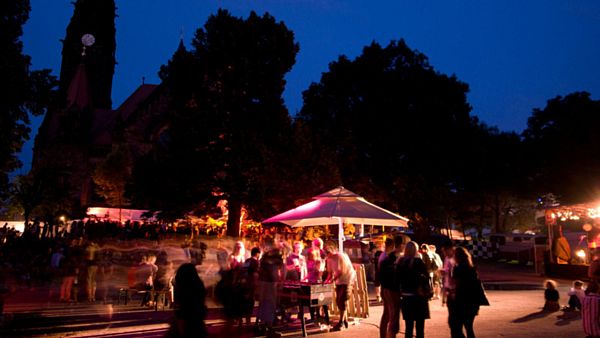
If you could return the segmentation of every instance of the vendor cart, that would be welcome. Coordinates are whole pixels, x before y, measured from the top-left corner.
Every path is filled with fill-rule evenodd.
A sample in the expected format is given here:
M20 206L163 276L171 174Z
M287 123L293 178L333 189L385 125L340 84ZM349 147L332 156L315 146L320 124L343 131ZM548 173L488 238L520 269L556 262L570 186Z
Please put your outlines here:
M333 299L333 285L329 284L286 281L282 283L279 300L282 307L287 308L298 306L299 310L299 316L301 323L303 337L307 337L306 326L306 322L304 316L304 307L315 307L313 308L325 307L324 315L327 325L329 325L329 315L327 309L331 306Z

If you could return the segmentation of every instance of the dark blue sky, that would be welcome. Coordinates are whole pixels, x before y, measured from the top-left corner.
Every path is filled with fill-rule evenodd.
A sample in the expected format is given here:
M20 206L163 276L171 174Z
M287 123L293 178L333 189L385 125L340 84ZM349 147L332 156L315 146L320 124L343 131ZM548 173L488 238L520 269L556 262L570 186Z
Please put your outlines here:
M543 108L548 99L575 91L588 90L596 100L600 92L600 1L594 0L508 0L452 1L376 0L238 0L222 1L200 0L117 0L117 63L113 85L113 107L117 108L145 77L147 83L158 83L157 71L171 56L177 46L182 32L188 46L194 32L205 23L208 16L219 8L226 8L235 15L246 17L251 9L260 14L268 12L292 29L300 46L296 64L287 77L287 86L284 97L291 115L297 112L302 104L301 93L326 70L329 63L341 54L354 58L373 40L385 45L391 40L404 39L411 48L423 52L438 71L456 76L470 85L469 101L475 114L488 124L503 130L522 131L533 108ZM33 69L51 68L57 76L60 69L61 45L59 40L65 36L66 28L73 11L71 0L31 0L32 11L23 36L25 52L32 57ZM29 170L31 141L21 155L24 165L23 173ZM34 130L40 122L35 120Z

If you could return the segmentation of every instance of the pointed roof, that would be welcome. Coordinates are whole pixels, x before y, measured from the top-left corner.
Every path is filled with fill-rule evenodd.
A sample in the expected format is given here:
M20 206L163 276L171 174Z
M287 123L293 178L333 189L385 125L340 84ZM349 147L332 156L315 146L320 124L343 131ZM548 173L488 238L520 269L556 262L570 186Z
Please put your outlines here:
M187 50L183 41L183 39L180 39L180 41L177 49L175 53L186 52L187 52Z
M130 95L119 107L117 110L121 117L122 121L127 121L131 114L135 112L150 96L154 92L158 85L150 84L142 84L137 88L135 92Z
M67 109L75 108L81 110L91 106L91 95L89 83L85 64L81 63L78 67L72 80L67 91Z
M342 185L338 187L331 190L321 194L314 197L313 198L315 199L331 197L332 198L351 198L360 197L360 196L353 192L344 188Z

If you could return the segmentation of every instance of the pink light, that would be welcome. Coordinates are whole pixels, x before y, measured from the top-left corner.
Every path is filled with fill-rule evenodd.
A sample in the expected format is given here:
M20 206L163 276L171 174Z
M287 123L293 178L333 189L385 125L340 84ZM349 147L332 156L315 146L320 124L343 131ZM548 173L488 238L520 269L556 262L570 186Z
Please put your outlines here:
M312 211L319 208L320 204L321 204L321 200L314 200L314 201L307 203L296 208L292 211L303 212L305 212Z

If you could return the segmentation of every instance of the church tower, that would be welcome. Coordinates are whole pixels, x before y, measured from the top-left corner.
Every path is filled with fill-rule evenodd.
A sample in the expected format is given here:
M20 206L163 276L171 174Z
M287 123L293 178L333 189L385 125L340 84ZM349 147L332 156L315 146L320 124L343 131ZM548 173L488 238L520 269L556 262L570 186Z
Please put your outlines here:
M116 32L115 27L116 8L114 0L77 0L74 4L74 13L68 26L66 36L63 41L62 60L57 101L46 113L35 140L32 168L32 174L37 177L41 177L63 194L62 198L74 215L79 215L93 202L94 196L93 182L91 177L98 161L103 158L110 149L111 138L103 135L110 135L111 126L108 122L114 119L111 100L112 82L115 65Z
M105 109L112 109L111 94L113 77L115 68L116 32L115 26L116 8L114 0L78 0L74 5L74 13L68 26L66 36L63 41L62 58L59 89L61 98L66 99L67 92L79 65L82 61L82 38L86 33L94 36L95 40L94 44L86 49L85 60L90 87L91 99L94 108Z

